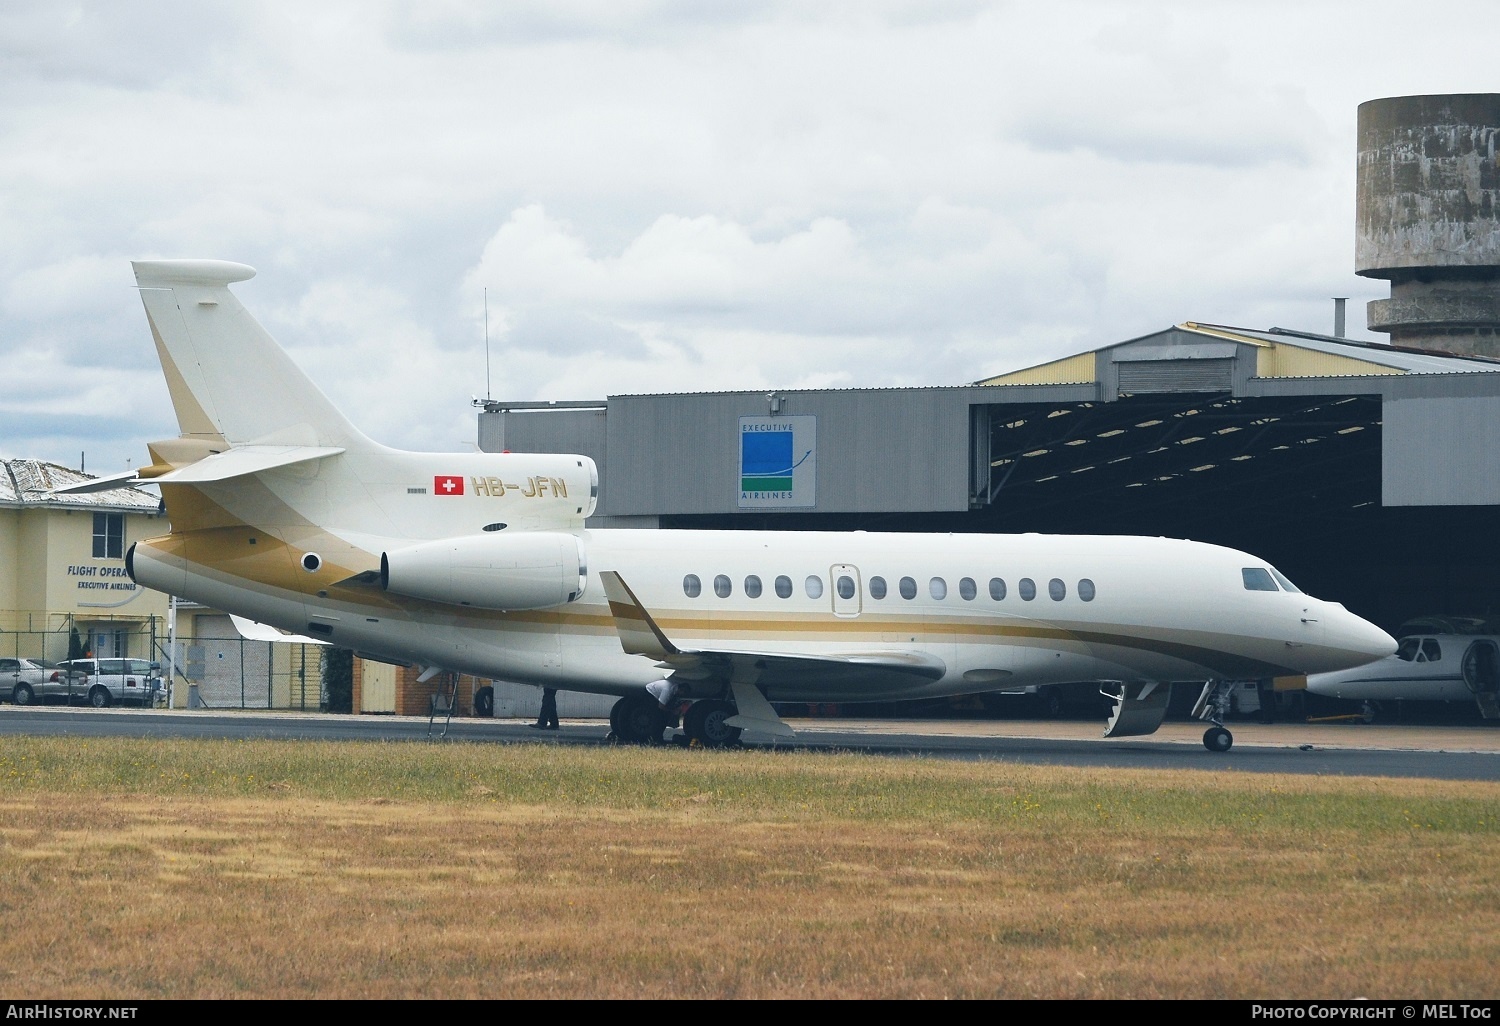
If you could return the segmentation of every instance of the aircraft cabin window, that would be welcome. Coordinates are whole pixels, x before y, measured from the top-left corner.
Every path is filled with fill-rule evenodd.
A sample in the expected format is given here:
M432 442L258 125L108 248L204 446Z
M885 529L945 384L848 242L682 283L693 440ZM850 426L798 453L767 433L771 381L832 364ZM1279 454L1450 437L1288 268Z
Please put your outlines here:
M856 592L856 587L852 579L848 575L843 575L838 578L836 585L837 593L841 599L850 599L854 597Z
M916 595L916 583L914 579L910 577L902 577L899 583L899 590L902 598L909 600L914 599Z
M1001 601L1006 597L1007 591L1005 580L998 578L992 578L989 582L989 593L992 599L996 601Z
M977 596L977 587L975 582L972 578L964 577L959 581L959 593L962 599L966 601L971 601Z
M1410 637L1404 639L1399 643L1398 650L1396 654L1399 659L1410 662L1414 660L1418 652L1419 643L1419 639Z
M1441 650L1439 644L1436 639L1430 638L1422 640L1422 651L1429 662L1436 662L1441 660Z
M1050 579L1048 586L1049 596L1055 601L1062 601L1066 596L1066 585L1061 579Z
M1300 593L1300 589L1295 586L1291 581L1273 567L1269 570L1285 591L1292 593Z
M791 579L784 575L779 575L775 581L775 592L778 597L784 599L790 598L793 592L793 587Z
M929 593L934 600L942 600L946 597L947 591L946 581L940 577L932 577L929 583Z
M729 597L732 591L732 583L726 575L719 574L714 578L714 586L715 594L720 598L725 598Z
M746 596L753 599L761 597L762 592L762 583L760 578L756 575L748 575L744 582L744 589Z
M1255 591L1278 591L1276 583L1269 572L1262 568L1255 567L1241 569L1245 589Z
M809 575L805 581L805 590L808 597L814 599L821 597L823 590L823 582L820 576L814 575Z
M1095 597L1096 592L1094 582L1089 579L1082 579L1078 582L1077 589L1078 596L1081 600L1087 602L1092 601Z
M876 576L869 579L869 588L871 599L884 599L887 594L887 584L884 577Z
M686 596L690 598L696 598L700 596L702 591L701 582L698 576L694 574L687 574L683 580L683 589Z
M1032 601L1036 595L1036 587L1034 581L1029 578L1022 578L1018 583L1018 589L1021 599L1025 601Z

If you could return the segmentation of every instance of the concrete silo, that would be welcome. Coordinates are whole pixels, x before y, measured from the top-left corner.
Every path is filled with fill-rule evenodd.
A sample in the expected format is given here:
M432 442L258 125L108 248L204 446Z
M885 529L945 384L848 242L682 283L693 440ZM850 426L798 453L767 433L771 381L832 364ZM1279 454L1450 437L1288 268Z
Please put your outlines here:
M1358 109L1357 226L1356 273L1391 281L1391 298L1368 303L1367 323L1370 330L1390 333L1392 344L1471 355L1500 357L1500 121L1500 93L1389 97L1365 102Z

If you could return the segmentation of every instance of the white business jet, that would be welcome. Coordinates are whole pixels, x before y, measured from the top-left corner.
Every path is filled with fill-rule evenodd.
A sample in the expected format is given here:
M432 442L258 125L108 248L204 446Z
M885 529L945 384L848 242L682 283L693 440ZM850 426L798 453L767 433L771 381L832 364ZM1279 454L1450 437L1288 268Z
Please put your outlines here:
M1197 708L1209 750L1227 751L1233 739L1223 725L1232 681L1328 671L1364 664L1396 650L1391 636L1336 604L1309 597L1261 559L1229 548L1164 538L589 529L598 484L595 464L579 454L407 453L375 443L350 424L238 302L227 286L254 276L250 266L210 260L136 261L135 274L181 430L179 437L150 444L151 464L92 484L99 488L128 479L160 486L171 533L131 545L126 566L135 581L263 624L408 665L549 687L618 696L611 723L621 740L661 739L665 717L645 686L667 676L685 702L684 733L708 747L732 743L743 730L790 736L772 702L890 702L1095 680L1114 702L1105 737L1151 734L1164 719L1172 681L1202 682Z
M1307 678L1308 693L1365 703L1367 719L1375 716L1380 703L1406 701L1475 702L1483 719L1500 719L1500 635L1456 633L1449 627L1440 632L1430 630L1403 636L1395 654L1359 667L1312 675Z

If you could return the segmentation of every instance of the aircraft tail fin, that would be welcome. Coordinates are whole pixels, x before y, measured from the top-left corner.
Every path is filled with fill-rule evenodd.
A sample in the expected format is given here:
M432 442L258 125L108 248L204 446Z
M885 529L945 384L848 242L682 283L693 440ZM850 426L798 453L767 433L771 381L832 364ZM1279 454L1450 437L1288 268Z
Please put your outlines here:
M252 278L256 271L246 265L214 260L152 260L132 263L183 438L206 442L215 449L255 444L368 449L373 446L332 404L229 291L228 284Z

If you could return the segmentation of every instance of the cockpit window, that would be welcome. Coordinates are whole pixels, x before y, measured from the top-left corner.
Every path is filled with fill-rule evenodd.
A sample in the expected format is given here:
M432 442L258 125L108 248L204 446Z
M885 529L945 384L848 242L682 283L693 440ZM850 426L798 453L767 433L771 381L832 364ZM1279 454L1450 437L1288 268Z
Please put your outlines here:
M1254 567L1241 569L1245 589L1255 591L1269 591L1273 592L1278 590L1276 583L1269 572L1265 568Z
M1414 660L1417 654L1420 641L1416 638L1409 637L1402 640L1399 644L1398 649L1396 654L1399 659L1410 662Z
M1422 651L1428 662L1434 662L1441 661L1441 650L1438 641L1432 638L1423 639L1422 646Z
M1292 593L1300 593L1300 589L1296 586L1287 578L1273 567L1270 571L1277 581L1285 591Z

